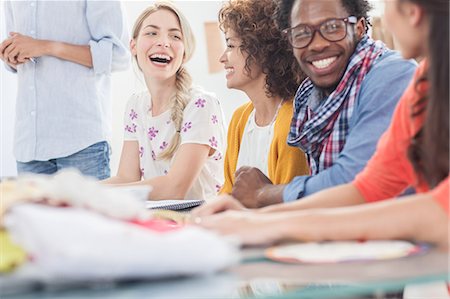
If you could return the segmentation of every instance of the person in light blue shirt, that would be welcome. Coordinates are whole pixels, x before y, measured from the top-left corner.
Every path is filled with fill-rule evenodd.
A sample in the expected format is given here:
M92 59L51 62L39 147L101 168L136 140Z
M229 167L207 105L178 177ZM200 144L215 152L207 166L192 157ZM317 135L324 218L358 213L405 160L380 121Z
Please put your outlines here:
M10 71L17 73L18 85L14 142L14 153L19 174L26 172L51 174L63 168L72 167L78 168L83 174L102 179L110 177L108 140L110 139L111 130L110 76L113 71L124 70L129 67L131 60L128 49L129 35L120 1L39 1L5 1L4 5L6 32L7 36L0 46L0 57Z
M294 102L294 114L288 139L289 145L299 147L307 154L310 168L310 175L296 177L287 185L275 185L263 174L255 168L244 167L237 170L235 184L231 193L244 207L256 208L278 203L293 201L327 188L349 182L362 170L374 152L379 138L389 125L392 114L399 99L411 79L417 65L414 61L402 59L400 54L388 49L381 42L372 40L367 33L369 25L368 12L371 8L368 0L354 0L350 1L336 0L281 0L277 16L279 25L288 38L301 69L308 77L299 87ZM224 207L215 207L224 210L231 201L223 203Z

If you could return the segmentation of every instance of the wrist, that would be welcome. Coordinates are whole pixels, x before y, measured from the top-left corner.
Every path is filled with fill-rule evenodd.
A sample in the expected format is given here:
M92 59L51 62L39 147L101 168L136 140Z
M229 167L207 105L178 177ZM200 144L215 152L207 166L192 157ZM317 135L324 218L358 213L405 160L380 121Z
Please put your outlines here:
M271 205L281 203L283 202L282 196L283 192L283 185L278 185L268 184L258 189L256 199L257 199L258 207L261 208Z
M41 56L57 56L58 47L57 46L57 42L44 40L43 42L42 40L43 45L42 46L43 52Z

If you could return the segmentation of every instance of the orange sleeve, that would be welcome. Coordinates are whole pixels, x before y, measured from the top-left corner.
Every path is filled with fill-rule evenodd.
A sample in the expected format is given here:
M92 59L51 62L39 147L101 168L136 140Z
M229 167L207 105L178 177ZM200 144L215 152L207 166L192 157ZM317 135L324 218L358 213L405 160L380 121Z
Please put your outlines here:
M405 91L398 104L394 112L391 124L379 140L376 151L362 172L356 176L353 184L368 202L378 201L395 197L402 193L407 187L414 183L415 179L415 173L407 157L407 153L411 138L415 133L412 126L411 111L412 104L417 100L418 96L415 87L417 78L423 70L418 69L413 79Z
M432 190L431 189L431 194L438 203L444 209L447 214L450 214L449 203L450 199L449 186L449 177L448 177L442 181L439 185Z

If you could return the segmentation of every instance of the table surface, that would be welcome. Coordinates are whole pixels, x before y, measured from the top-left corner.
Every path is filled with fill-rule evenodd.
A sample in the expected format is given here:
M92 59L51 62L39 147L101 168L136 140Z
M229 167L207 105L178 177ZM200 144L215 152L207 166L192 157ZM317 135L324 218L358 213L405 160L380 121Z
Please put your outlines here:
M246 298L250 297L267 298L360 298L361 295L390 293L401 290L406 284L423 283L432 281L449 279L449 259L447 253L433 249L422 255L382 261L344 263L336 264L286 264L272 261L265 258L263 249L243 249L241 263L220 273L204 277L163 279L163 280L119 282L59 283L43 287L29 281L18 280L11 276L0 276L0 292L1 298L106 298Z

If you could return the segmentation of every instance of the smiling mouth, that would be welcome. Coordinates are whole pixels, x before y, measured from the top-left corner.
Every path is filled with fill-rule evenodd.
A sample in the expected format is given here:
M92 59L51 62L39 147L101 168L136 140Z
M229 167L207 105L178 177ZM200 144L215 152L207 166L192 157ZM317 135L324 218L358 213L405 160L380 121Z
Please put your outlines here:
M154 54L149 57L149 58L151 61L159 64L169 64L172 60L172 58L170 56L162 54Z
M234 73L234 68L225 68L226 74L227 75Z
M337 60L337 56L333 56L328 58L319 60L311 61L311 63L315 68L320 69L325 69L328 67Z

